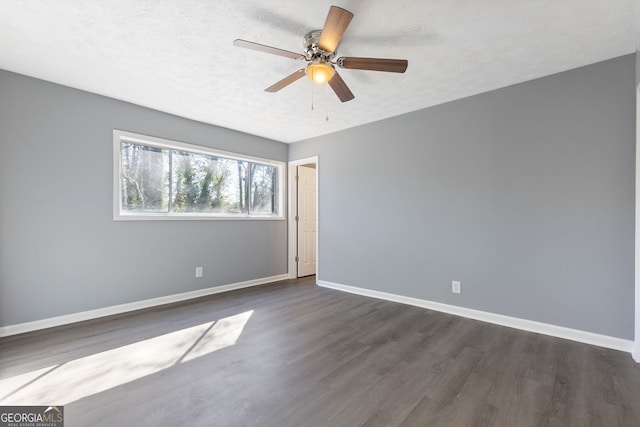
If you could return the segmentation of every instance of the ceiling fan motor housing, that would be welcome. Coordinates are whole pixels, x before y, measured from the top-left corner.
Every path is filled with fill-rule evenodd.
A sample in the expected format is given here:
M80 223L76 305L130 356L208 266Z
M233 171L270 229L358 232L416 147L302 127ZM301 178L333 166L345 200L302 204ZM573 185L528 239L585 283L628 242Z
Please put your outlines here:
M318 46L318 42L321 36L322 30L312 30L305 35L303 39L303 46L305 54L306 61L326 62L330 63L336 55L337 49L333 52L327 52L322 49Z

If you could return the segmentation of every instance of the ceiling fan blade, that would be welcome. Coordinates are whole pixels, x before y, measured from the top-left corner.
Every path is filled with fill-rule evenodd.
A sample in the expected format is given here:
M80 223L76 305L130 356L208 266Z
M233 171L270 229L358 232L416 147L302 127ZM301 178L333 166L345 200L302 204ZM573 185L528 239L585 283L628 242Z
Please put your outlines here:
M338 67L349 69L368 70L389 72L404 73L408 66L408 61L399 59L366 58L350 57L342 57L337 60Z
M304 76L305 76L305 69L300 69L269 87L264 90L267 92L276 92L291 84Z
M240 39L237 39L232 43L236 46L254 50L266 53L287 57L294 59L305 59L304 55L298 53L277 48L253 42Z
M337 48L343 35L352 19L354 15L350 12L337 6L331 6L328 14L317 45L323 50L330 53L334 52Z
M328 83L333 90L341 101L342 102L346 102L354 99L354 96L344 81L336 71L334 75L328 82Z

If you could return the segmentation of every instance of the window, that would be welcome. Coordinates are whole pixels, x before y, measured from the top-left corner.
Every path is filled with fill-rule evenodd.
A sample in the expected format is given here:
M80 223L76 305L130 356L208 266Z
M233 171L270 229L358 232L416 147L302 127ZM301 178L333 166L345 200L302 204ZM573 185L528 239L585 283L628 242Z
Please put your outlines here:
M284 170L284 162L255 158L152 137L114 130L114 220L139 219L284 219L282 193Z

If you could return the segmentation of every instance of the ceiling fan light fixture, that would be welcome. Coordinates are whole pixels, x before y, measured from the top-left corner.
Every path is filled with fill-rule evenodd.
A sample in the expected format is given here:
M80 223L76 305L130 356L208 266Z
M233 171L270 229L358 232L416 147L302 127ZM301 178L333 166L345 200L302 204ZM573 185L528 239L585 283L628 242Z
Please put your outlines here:
M335 70L331 64L321 61L310 63L306 68L306 73L309 78L315 83L320 84L326 83L334 76Z

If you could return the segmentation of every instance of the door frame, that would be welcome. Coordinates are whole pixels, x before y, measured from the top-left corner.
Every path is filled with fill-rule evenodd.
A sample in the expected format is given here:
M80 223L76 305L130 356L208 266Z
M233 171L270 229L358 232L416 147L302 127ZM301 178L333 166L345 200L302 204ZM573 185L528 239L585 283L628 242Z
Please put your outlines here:
M319 244L319 165L318 155L311 157L288 162L288 254L288 275L290 279L297 278L297 267L295 259L297 252L297 225L295 220L297 203L297 187L295 178L297 166L308 164L315 164L316 176L316 281L319 281L319 254L318 250Z
M636 362L640 364L640 75L637 74L636 89L636 142L635 147L636 151L635 168L635 187L636 192L635 197L636 206L635 219L635 302L634 349L632 355ZM640 67L640 53L636 53L636 64Z

